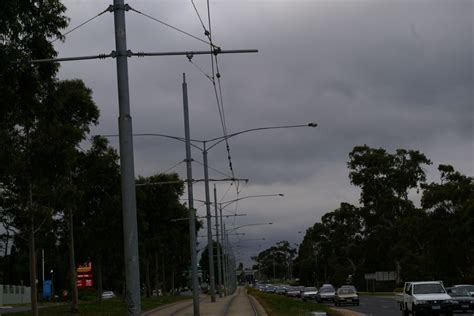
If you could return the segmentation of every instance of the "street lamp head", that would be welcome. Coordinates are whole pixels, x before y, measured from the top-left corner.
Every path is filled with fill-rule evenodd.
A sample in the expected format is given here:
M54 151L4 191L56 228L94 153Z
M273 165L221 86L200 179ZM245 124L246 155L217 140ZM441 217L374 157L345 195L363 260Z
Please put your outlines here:
M279 195L279 196L283 197L285 195L281 193L277 195Z
M309 127L313 127L314 128L318 126L318 124L313 122L308 124Z

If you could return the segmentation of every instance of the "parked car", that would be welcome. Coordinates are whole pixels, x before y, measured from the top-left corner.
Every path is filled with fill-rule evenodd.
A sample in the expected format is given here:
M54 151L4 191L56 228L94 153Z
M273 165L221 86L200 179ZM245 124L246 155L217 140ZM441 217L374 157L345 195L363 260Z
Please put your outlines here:
M331 285L323 285L319 290L316 296L316 300L319 302L329 301L333 302L335 297L335 290L333 286Z
M452 297L453 309L456 310L460 310L465 313L466 313L468 309L474 311L474 297L471 296L469 291L466 288L462 287L449 287L451 288L446 288L447 293Z
M337 290L335 295L334 300L336 306L341 306L342 304L346 304L359 305L359 297L357 293L353 287L342 287Z
M347 288L352 289L354 292L358 293L358 292L355 286L353 285L343 285L339 288Z
M409 314L418 315L423 313L432 314L443 314L447 316L453 316L453 301L450 295L446 291L441 281L419 281L417 282L405 282L403 295L403 299L399 302L401 310L404 316L408 316Z
M291 297L298 297L300 294L301 287L289 287L286 292L286 296Z
M467 290L470 294L472 296L474 296L474 285L470 284L464 284L462 285L455 285L452 287L459 288L463 288Z
M116 297L113 291L103 291L102 294L102 299L111 299Z
M316 287L305 287L301 292L301 294L300 295L303 300L312 299L316 299L316 294L317 296L318 291Z
M284 295L286 293L287 287L286 285L279 285L281 286L277 286L275 292L277 294Z

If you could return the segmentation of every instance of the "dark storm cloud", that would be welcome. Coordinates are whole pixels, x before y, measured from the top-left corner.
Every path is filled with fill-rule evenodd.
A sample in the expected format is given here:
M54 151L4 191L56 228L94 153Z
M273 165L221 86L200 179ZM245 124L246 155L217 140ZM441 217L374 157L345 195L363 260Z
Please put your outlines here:
M211 1L214 40L225 49L258 48L259 54L221 55L219 61L228 133L256 127L299 124L316 121L319 127L258 132L229 139L234 168L238 176L251 179L242 194L285 192L284 202L256 201L249 206L255 210L247 221L274 220L275 225L264 228L272 242L287 238L296 241L295 231L303 231L317 221L323 213L337 208L342 201L357 203L357 190L349 185L347 165L348 154L354 146L365 144L393 151L398 148L417 149L426 154L435 164L450 163L464 173L473 175L473 120L474 114L473 85L473 2L469 0L367 1L348 0L344 1ZM223 135L211 82L184 57L152 57L129 60L131 106L135 132L151 132L183 136L181 83L183 71L187 74L192 138L205 139ZM118 111L114 60L67 63L62 64L60 78L82 78L94 92L94 97L101 110L101 124L94 129L94 133L116 133ZM132 12L127 12L128 47L134 51L207 50L208 46ZM69 36L66 43L57 45L61 56L107 53L114 49L113 16L107 13ZM136 174L146 175L165 170L184 159L184 145L163 139L141 138L135 140ZM201 37L203 31L190 2L183 1L133 1L130 6ZM74 26L104 9L110 3L84 0L66 2ZM225 147L220 144L209 153L209 164L219 170L230 174ZM196 56L191 60L209 75L211 59L207 56ZM205 1L195 1L206 23ZM195 164L195 177L202 177L202 166ZM430 170L429 179L438 180L438 174ZM202 161L201 153L195 150L194 159ZM210 171L211 177L224 177L215 171ZM182 165L176 169L183 177L185 173ZM219 185L219 192L223 195L225 185ZM203 191L198 184L196 194Z

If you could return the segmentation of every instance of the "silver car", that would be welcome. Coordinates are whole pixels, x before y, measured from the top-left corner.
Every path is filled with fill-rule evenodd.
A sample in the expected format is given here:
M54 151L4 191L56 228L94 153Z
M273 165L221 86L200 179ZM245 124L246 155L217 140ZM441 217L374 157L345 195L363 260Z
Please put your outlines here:
M327 286L322 286L319 290L316 296L316 300L319 302L330 301L330 302L334 302L335 296L335 291L334 287L325 285Z

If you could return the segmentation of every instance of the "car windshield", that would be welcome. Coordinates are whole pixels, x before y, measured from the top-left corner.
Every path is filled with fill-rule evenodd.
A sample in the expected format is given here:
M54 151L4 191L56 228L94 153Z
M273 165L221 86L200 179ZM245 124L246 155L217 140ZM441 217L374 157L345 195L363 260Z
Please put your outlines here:
M466 290L470 292L474 292L474 285L463 285L455 287L457 289L461 289L461 288Z
M338 294L353 294L356 292L353 289L349 288L342 288L338 290Z
M470 296L470 294L466 288L450 288L448 292L450 296L456 297L469 296Z
M325 293L335 292L334 291L332 288L326 287L325 288L321 288L320 291L320 292Z
M307 287L306 286L305 291L316 291L316 288L314 287Z
M413 293L416 294L426 294L441 293L445 293L445 291L443 287L439 284L415 284L414 286Z

